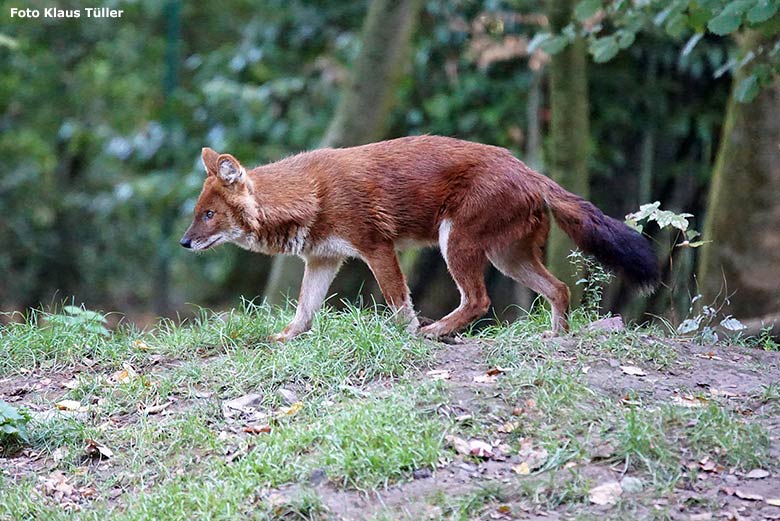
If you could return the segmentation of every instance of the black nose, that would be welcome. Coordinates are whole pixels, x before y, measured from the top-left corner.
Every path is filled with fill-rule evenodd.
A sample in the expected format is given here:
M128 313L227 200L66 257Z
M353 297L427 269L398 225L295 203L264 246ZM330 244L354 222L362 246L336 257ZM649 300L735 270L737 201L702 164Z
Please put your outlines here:
M180 241L180 245L184 247L185 248L191 248L191 241L189 238L185 237L183 237Z

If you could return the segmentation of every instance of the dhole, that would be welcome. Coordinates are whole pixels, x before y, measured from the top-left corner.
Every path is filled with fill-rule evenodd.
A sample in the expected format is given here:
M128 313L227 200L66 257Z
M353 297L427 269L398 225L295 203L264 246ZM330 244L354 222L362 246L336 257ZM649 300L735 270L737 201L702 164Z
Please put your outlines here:
M194 211L194 220L179 243L198 252L226 242L260 253L298 255L305 260L305 269L295 318L274 340L286 340L307 331L345 257L359 257L369 265L392 312L415 329L419 326L395 250L410 245L438 245L461 295L460 305L445 317L420 329L423 335L437 337L453 333L487 312L489 304L483 273L488 260L504 274L547 298L552 307L552 335L567 328L566 314L570 297L569 289L543 266L543 250L550 226L548 212L581 249L594 255L601 263L620 272L631 283L645 288L655 285L659 277L655 257L647 240L618 220L606 216L591 203L568 192L548 178L530 169L506 149L444 137L422 136L396 139L351 148L314 150L247 171L234 156L203 148L202 159L208 174Z

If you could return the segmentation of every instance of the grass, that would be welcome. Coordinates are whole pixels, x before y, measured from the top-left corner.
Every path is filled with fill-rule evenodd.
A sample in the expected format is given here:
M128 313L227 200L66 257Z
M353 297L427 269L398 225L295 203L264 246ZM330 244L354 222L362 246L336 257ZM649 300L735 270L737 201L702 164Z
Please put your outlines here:
M481 519L542 509L587 518L593 469L626 472L648 484L641 497L623 497L611 514L631 518L658 498L668 498L681 479L696 479L689 465L705 458L742 471L766 466L772 439L756 417L746 416L725 399L708 398L702 407L689 408L657 399L645 388L618 395L589 381L588 367L612 360L661 372L686 366L673 339L660 338L656 330L632 327L611 334L587 330L590 315L574 313L571 335L551 342L542 339L550 315L541 307L513 324L490 324L466 336L480 344L478 366L506 369L493 386L431 379L424 375L443 346L412 337L380 310L348 306L342 310L324 309L311 332L283 345L269 343L266 336L281 329L292 313L247 301L234 311L216 314L202 309L197 317L181 324L165 320L146 332L122 324L109 336L78 323L51 319L52 312L34 311L25 321L0 327L0 377L34 383L45 377L53 380L43 393L25 395L23 406L33 411L31 448L46 465L24 472L11 472L13 460L0 460L0 519L308 519L330 519L327 493L370 499L377 491L404 486L420 468L434 473L434 485L461 461L481 466L480 458L457 455L444 441L446 434L498 443L509 450L503 479L466 482L455 495L446 484L415 499L431 519ZM250 393L257 394L255 419L225 417L222 404ZM61 472L75 491L73 502L61 502L40 487L54 472ZM542 465L523 477L511 470L527 446L548 453ZM780 400L777 383L769 382L747 397L770 414ZM415 512L388 506L364 514L375 519L417 518ZM113 450L108 460L89 458L83 449L91 440ZM53 402L64 399L79 401L86 413L53 412ZM293 393L303 407L288 415L289 399L280 390ZM471 419L453 421L456 415L439 413L461 407ZM253 434L243 431L249 425L267 425L268 432ZM309 485L315 475L329 483L327 489ZM166 408L154 414L144 412L166 403ZM453 363L449 370L457 374L462 368Z

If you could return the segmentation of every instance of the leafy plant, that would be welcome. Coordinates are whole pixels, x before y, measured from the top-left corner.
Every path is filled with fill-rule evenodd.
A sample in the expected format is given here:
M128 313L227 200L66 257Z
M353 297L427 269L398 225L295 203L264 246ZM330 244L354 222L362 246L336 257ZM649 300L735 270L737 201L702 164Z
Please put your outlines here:
M0 453L5 446L21 443L29 443L29 433L27 427L30 417L26 411L17 409L4 401L0 400Z
M698 294L691 300L691 304L688 311L688 317L680 323L676 330L677 334L684 335L696 334L704 343L714 343L718 341L718 336L715 330L715 324L720 316L719 325L724 329L733 332L738 332L745 329L745 326L738 320L729 315L723 315L722 310L728 303L728 298L724 299L722 303L717 308L712 305L700 305L702 295Z
M529 45L529 53L538 48L550 54L558 53L578 37L584 37L588 43L588 50L596 63L611 61L621 50L631 47L639 33L660 30L676 40L687 39L680 52L682 59L687 57L707 33L724 36L751 29L778 36L777 12L780 5L774 0L649 0L641 2L605 2L601 0L581 0L574 8L572 21L557 34L546 32L537 33ZM735 91L736 100L749 102L780 73L780 38L775 43L745 55L727 58L715 73L716 77L743 69L747 70Z
M684 240L675 245L681 247L697 248L708 242L701 240L694 240L700 237L700 232L689 228L689 223L688 219L694 215L687 213L677 213L667 210L660 209L660 202L657 201L652 203L641 205L639 211L627 215L625 219L626 224L631 227L642 233L645 225L641 223L656 222L660 229L671 228L677 229L684 236Z
M583 287L583 291L582 304L581 308L586 314L596 316L598 314L603 296L604 287L613 279L613 275L603 267L591 256L585 254L579 250L574 250L568 255L568 259L575 268L578 279L575 284Z
M62 325L69 328L80 329L86 333L98 334L104 336L108 336L111 334L105 326L107 322L106 316L100 313L94 311L88 310L83 307L69 305L63 307L63 312L59 314L52 314L47 317L48 323Z

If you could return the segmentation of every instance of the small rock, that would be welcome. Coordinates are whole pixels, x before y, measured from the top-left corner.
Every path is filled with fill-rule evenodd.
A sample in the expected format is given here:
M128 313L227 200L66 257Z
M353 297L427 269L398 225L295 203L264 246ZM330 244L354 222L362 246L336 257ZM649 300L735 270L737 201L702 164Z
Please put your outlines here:
M592 503L599 505L615 505L623 491L621 485L616 481L610 481L591 489L589 493L589 498Z
M295 392L291 390L283 388L280 388L278 391L279 396L281 397L285 405L291 405L294 403L301 401Z
M622 331L626 328L620 315L616 315L616 316L600 319L590 323L587 327L587 330L592 331L613 332Z
M432 476L432 473L430 469L426 468L422 468L414 470L412 474L414 479L424 479L428 478Z
M624 492L633 494L642 491L644 484L643 480L635 477L626 476L619 482Z
M312 486L316 486L322 483L327 480L327 474L324 468L314 468L310 473L309 477L309 481Z

